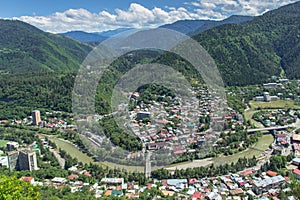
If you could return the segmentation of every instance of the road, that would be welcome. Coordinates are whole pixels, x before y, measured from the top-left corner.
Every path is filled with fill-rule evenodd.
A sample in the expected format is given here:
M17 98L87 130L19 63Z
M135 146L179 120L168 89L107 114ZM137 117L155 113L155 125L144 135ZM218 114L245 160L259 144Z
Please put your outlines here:
M53 153L62 169L64 169L65 165L65 159L63 159L57 151L58 150L53 149L49 149L51 153L52 152Z
M248 133L252 133L258 131L264 131L277 130L281 130L286 129L292 127L294 127L293 123L292 125L280 126L268 127L262 128L248 129L247 131Z

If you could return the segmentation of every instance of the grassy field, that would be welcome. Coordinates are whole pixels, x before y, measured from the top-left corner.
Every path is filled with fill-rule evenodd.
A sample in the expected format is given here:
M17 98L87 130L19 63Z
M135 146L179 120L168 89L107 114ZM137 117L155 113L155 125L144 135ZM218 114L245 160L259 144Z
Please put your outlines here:
M285 109L289 108L297 110L300 109L300 106L295 104L293 101L287 100L276 100L278 101L264 102L254 101L250 101L249 104L250 105L252 110L255 110L259 108L264 109L281 109L285 108Z
M79 162L85 163L89 164L94 162L92 158L85 154L80 151L76 146L69 142L61 139L59 139L55 137L50 137L49 139L56 144L58 148L62 148L61 149L66 151L71 157L76 158L77 158Z
M224 156L218 157L213 159L215 165L219 165L227 163L229 164L233 162L237 162L239 158L244 158L242 157L251 158L255 155L257 159L258 158L262 152L268 148L269 146L274 140L273 136L270 134L266 134L268 135L263 135L256 144L252 147L242 152L229 156Z
M8 140L7 140L0 140L0 147L5 147L8 141L9 142Z
M180 163L169 166L168 169L172 171L176 168L179 169L184 169L188 168L193 167L205 166L213 163L216 166L227 163L230 164L233 162L237 162L239 158L245 158L243 157L249 158L253 158L251 157L256 156L256 158L258 158L262 152L268 148L270 144L274 141L274 139L272 135L268 134L269 135L263 135L256 144L252 147L242 152L229 156L220 156L216 158L212 158L200 160L197 160L189 163L185 162L184 164Z
M256 121L253 119L252 118L253 114L259 111L254 111L250 109L244 112L245 121L246 119L247 121L250 120L252 124L253 124L257 127L259 128L263 128L264 127L261 123Z
M94 162L93 159L86 154L82 152L73 144L65 140L60 139L55 137L50 137L49 139L54 142L57 146L57 147L62 149L66 151L72 157L77 158L79 162L90 164L88 163L92 163L104 166L106 167L107 166L111 168L114 168L125 169L129 171L145 172L144 171L144 167L140 166L129 166L121 165L113 163L107 162Z

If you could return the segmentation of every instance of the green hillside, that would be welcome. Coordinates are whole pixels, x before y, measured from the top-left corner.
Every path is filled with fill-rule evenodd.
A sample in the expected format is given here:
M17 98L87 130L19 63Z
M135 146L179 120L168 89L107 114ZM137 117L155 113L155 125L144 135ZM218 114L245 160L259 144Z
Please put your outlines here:
M22 22L7 20L0 20L0 108L2 112L1 118L8 119L22 117L28 115L32 109L51 110L59 110L71 112L71 96L74 79L76 75L75 71L92 47L62 36L46 33L32 26ZM254 19L246 24L238 25L225 25L211 29L193 37L204 46L215 60L223 77L224 82L228 85L237 85L258 84L266 81L273 75L279 75L283 69L288 78L300 78L300 42L300 1L267 13ZM139 63L147 63L151 62L164 64L172 67L183 74L190 82L195 83L202 79L194 68L178 56L170 53L159 54L158 52L141 51L132 53L133 56L124 56L115 61L100 81L96 95L96 112L101 113L109 112L110 98L114 85L121 76Z
M92 48L87 45L65 37L44 32L24 22L13 20L0 20L0 73L21 73L31 71L31 72L42 71L73 71L79 68L80 64Z
M228 85L242 85L262 83L273 75L279 75L283 68L288 78L300 78L300 11L300 1L266 13L243 25L226 25L211 29L194 37L211 55L215 60L223 77L224 82Z

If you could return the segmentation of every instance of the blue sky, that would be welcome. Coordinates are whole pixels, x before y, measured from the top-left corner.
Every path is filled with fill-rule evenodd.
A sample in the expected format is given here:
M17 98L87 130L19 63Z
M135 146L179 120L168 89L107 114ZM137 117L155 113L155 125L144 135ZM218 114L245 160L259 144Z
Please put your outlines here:
M295 0L138 0L134 1L128 0L53 0L11 0L0 3L0 18L9 18L22 20L35 26L45 31L56 33L74 30L80 30L90 32L96 32L125 27L132 27L136 28L149 27L156 27L163 24L172 23L178 20L191 19L213 19L217 20L226 18L234 14L245 15L259 15L267 11L297 1Z

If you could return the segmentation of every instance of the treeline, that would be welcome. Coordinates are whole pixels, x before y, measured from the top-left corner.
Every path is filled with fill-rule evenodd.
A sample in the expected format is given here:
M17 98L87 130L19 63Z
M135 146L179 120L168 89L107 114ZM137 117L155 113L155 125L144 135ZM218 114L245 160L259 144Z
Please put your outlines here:
M16 20L0 20L0 24L1 28L0 33L0 73L23 73L40 71L38 72L65 71L75 71L79 68L81 63L87 55L92 49L92 47L88 45L63 36L44 32L29 24Z
M142 144L139 138L138 137L133 135L126 132L117 125L113 117L111 116L107 116L109 117L105 117L100 120L100 124L106 137L109 138L111 142L115 145L132 152L138 151L142 149Z
M259 138L263 135L259 132L253 134L249 134L244 130L238 130L234 133L230 132L226 133L225 132L221 132L220 137L216 144L218 145L214 147L209 150L208 152L207 148L204 148L207 146L202 146L195 143L191 145L191 149L196 149L195 153L185 153L178 157L173 163L177 163L195 160L200 159L215 157L222 154L226 156L235 154L243 151L250 147L252 145L258 142ZM203 149L207 150L204 154Z
M1 90L0 95L0 99L1 119L22 119L30 115L32 110L39 109L44 112L45 111L50 111L54 110L59 111L71 112L71 99L72 87L74 83L75 74L69 73L70 74L56 73L27 73L23 74L18 74L0 75L0 86Z
M246 168L255 166L257 162L255 157L251 158L239 158L237 162L236 163L226 164L228 163L218 166L214 166L213 164L208 167L201 167L182 169L181 170L177 169L172 174L167 170L163 168L161 169L156 170L151 172L152 178L162 179L179 178L200 178L211 177L233 173L244 170Z

